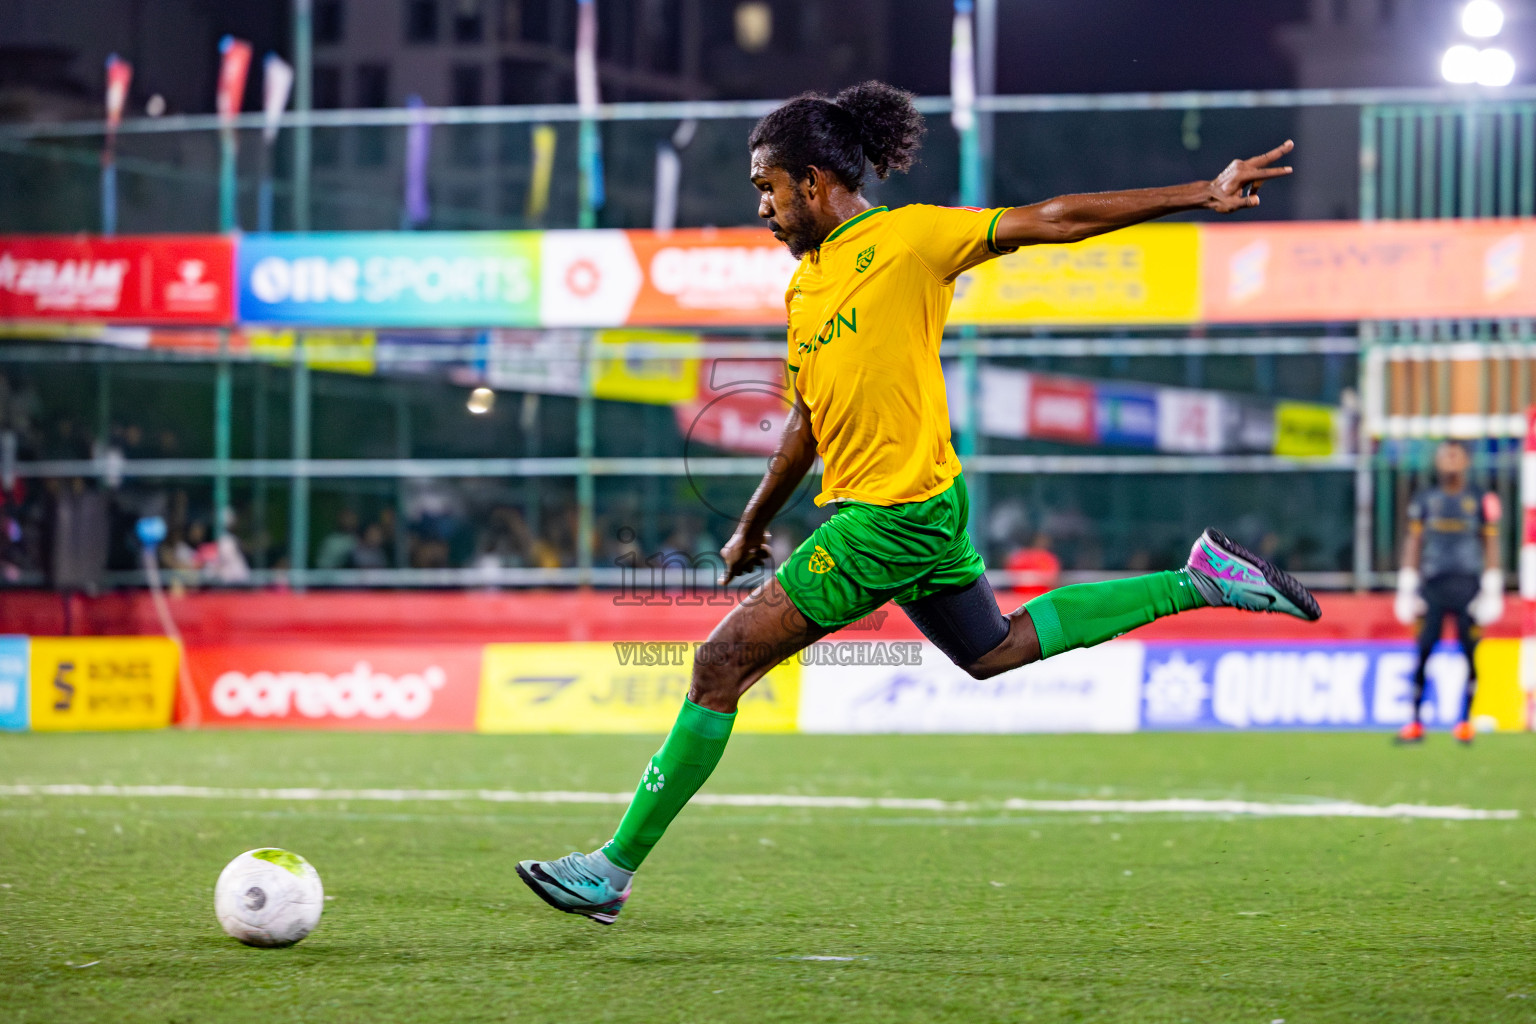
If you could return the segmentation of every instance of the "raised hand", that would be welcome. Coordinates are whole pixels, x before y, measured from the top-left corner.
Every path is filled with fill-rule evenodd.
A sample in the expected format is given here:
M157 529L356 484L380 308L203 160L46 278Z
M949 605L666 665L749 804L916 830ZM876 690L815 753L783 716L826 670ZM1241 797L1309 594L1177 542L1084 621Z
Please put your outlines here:
M1258 189L1269 179L1289 175L1294 169L1289 166L1272 166L1294 149L1294 141L1288 140L1281 145L1263 154L1244 160L1234 160L1210 184L1210 194L1203 206L1221 213L1230 213L1259 205Z

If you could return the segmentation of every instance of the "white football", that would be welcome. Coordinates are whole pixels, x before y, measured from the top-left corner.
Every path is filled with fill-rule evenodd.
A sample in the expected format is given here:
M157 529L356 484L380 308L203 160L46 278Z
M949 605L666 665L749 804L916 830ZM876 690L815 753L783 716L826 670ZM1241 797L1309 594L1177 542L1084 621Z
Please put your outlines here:
M215 891L215 912L221 926L228 935L248 945L262 947L280 947L292 945L307 936L319 924L324 904L324 893L319 874L303 857L282 849L264 848L243 853L230 862L219 875Z

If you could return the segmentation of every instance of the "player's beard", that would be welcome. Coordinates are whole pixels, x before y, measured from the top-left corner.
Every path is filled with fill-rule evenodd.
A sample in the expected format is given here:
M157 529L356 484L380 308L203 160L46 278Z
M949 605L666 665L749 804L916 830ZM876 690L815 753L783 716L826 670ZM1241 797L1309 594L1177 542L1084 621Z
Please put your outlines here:
M804 196L796 189L787 208L781 208L768 223L769 228L783 236L782 240L797 261L816 249L823 239L815 236L814 220Z

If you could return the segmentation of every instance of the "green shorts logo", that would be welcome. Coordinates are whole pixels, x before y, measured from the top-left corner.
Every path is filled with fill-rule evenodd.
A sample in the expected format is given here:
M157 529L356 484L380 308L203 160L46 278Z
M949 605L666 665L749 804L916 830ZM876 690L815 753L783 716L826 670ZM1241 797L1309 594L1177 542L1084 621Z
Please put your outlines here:
M652 793L659 793L665 786L665 777L662 771L652 762L644 772L642 778L642 785L645 790Z
M872 245L859 253L856 258L856 271L861 274L870 266L874 258L876 246Z
M808 568L812 573L823 574L830 572L835 567L835 563L829 553L821 545L815 545L814 550L807 564Z

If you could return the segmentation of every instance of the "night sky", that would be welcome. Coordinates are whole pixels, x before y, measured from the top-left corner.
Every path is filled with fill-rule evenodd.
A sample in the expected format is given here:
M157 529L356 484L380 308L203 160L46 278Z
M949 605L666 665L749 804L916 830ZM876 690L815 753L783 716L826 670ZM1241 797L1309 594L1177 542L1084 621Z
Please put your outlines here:
M1106 92L1205 89L1283 88L1293 85L1290 69L1273 38L1278 25L1306 20L1306 0L1231 0L1221 3L1162 0L999 0L998 93ZM893 78L919 94L942 94L948 91L947 64L902 59L902 53L930 53L935 35L948 38L952 13L950 4L899 2L897 6L907 12L898 20Z

